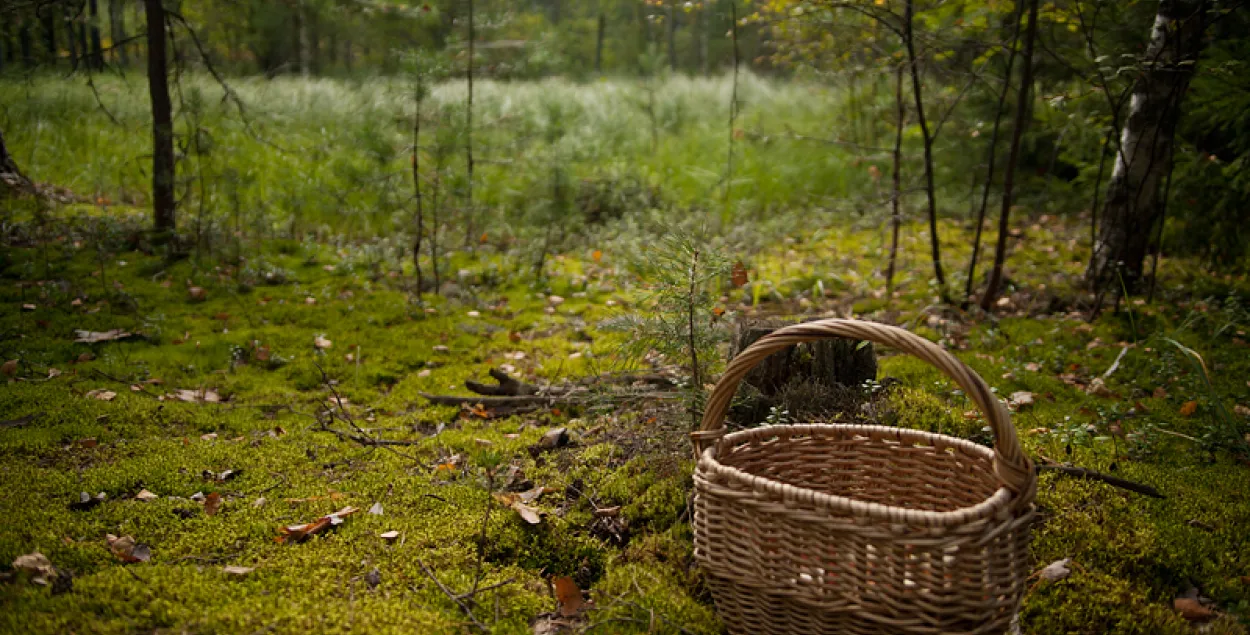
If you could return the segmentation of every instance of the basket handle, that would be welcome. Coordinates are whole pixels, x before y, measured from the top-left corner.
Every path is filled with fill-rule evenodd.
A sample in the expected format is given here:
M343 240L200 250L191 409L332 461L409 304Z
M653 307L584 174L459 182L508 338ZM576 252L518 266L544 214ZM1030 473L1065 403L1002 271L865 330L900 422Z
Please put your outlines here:
M971 398L988 421L995 437L995 453L994 470L1000 481L1011 491L1018 494L1031 491L1036 483L1033 465L1021 446L1007 409L991 392L988 386L980 376L940 346L901 328L878 323L844 319L826 319L782 327L760 338L733 358L709 397L699 431L690 434L699 452L708 442L725 435L724 419L741 380L754 366L773 353L790 346L806 342L839 337L866 340L911 354L935 366L959 385Z

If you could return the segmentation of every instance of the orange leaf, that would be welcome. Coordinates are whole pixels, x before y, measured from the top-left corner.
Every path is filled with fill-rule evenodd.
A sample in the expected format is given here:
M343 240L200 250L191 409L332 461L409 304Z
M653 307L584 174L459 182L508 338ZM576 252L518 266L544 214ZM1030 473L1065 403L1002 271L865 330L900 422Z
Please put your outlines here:
M593 259L596 263L600 262L602 258L602 254L601 250L596 249L591 254Z
M580 588L569 576L558 576L553 578L553 582L558 603L558 612L565 617L576 615L584 603Z
M737 261L732 265L731 282L735 288L744 286L749 281L748 272L745 266L741 261Z
M219 493L211 493L205 497L204 503L203 503L206 516L214 516L220 508L221 502L221 497Z
M1197 599L1183 597L1174 599L1174 607L1186 620L1195 621L1209 619L1215 615L1212 610L1200 604Z
M1183 416L1188 417L1193 415L1196 411L1198 405L1196 401L1191 400L1187 402L1182 405L1179 412Z

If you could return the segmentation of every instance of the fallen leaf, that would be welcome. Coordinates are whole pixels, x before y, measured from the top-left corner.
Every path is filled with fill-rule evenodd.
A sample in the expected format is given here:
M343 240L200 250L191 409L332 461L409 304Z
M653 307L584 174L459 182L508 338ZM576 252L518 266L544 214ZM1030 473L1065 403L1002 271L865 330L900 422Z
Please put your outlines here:
M104 401L112 401L117 396L115 392L103 389L96 389L86 393L86 397Z
M6 376L11 377L15 375L17 370L18 360L14 359L13 360L9 360L0 365L0 372Z
M325 350L331 348L333 342L319 335L314 338L314 346L319 349Z
M1234 413L1240 416L1245 417L1250 417L1250 407L1240 404L1236 404L1234 407Z
M744 264L740 261L736 261L732 266L731 275L731 282L735 288L740 288L749 282L748 271Z
M135 500L143 501L145 502L155 500L160 497L147 489L143 489L138 493L134 496Z
M1113 392L1106 386L1102 378L1099 377L1092 380L1086 390L1090 394L1101 397L1110 398L1115 396Z
M1198 405L1197 401L1192 400L1184 403L1179 410L1179 412L1182 416L1187 417L1192 416L1196 412Z
M170 394L179 401L190 403L221 403L221 396L213 390L209 389L194 390L184 389L176 389Z
M437 353L446 353L450 351L449 347L442 345L435 345L432 350Z
M1210 609L1204 606L1196 598L1180 597L1174 600L1173 607L1186 619L1192 621L1197 621L1209 619L1214 616L1214 612Z
M219 511L221 504L221 499L220 494L214 492L206 496L203 503L205 514L210 517L215 515Z
M379 537L388 542L392 542L400 536L400 532L392 530L379 534Z
M256 569L251 567L247 567L231 565L223 566L223 572L233 575L242 576L252 572Z
M131 337L131 333L121 329L114 329L107 331L99 332L80 330L75 330L76 339L73 342L80 343L97 343L118 340Z
M1166 398L1168 394L1165 388L1161 387L1156 387L1153 392L1152 396L1157 399L1161 399Z
M607 518L618 517L622 507L618 505L618 506L599 508L595 509L594 514L596 517Z
M150 548L146 545L142 543L137 543L133 537L129 536L118 537L111 534L107 534L106 538L110 551L117 557L124 562L130 563L139 562L148 562L151 558Z
M372 515L383 515L383 507L380 502L376 502L369 508L368 513Z
M585 602L580 589L573 579L567 576L557 576L552 579L558 604L558 611L562 616L569 617L577 614Z
M600 262L602 258L602 254L601 250L596 249L591 254L592 258L596 263Z
M311 523L287 526L280 529L281 535L277 537L277 541L281 543L302 542L311 536L322 532L327 529L341 524L345 517L358 512L356 508L348 506L334 513L326 515Z
M46 585L49 579L56 577L56 570L48 558L38 551L28 554L20 555L12 562L12 567L17 570L32 575L31 582L42 585Z
M510 507L516 511L527 523L534 525L540 524L542 520L540 513L538 510L527 505L519 500L516 500L511 503Z
M215 433L207 433L200 436L201 440L208 441L212 441L218 439L218 435Z
M81 492L78 500L70 504L69 509L77 511L82 511L91 509L103 502L107 499L107 495L103 491L93 497L86 492Z
M1009 400L1010 404L1018 411L1026 409L1030 407L1034 404L1034 397L1033 393L1025 391L1018 391L1011 394Z
M1048 581L1057 581L1067 578L1071 572L1069 566L1072 562L1071 558L1065 558L1051 563L1036 573L1040 579Z
M49 379L57 377L61 375L62 371L56 368L49 368L48 373L48 377Z
M1029 362L1024 365L1024 367L1027 371L1034 372L1039 372L1041 369L1041 364L1034 362Z
M195 286L188 287L188 293L190 301L200 302L206 300L207 296L206 290L201 287Z

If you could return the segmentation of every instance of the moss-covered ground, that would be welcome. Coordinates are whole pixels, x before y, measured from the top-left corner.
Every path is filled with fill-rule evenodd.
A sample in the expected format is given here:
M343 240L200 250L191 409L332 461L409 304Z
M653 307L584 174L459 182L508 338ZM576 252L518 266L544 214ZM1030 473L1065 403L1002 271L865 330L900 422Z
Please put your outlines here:
M416 303L408 265L367 260L357 246L275 240L251 247L244 267L201 268L132 247L104 252L73 229L12 240L0 263L0 356L9 361L0 399L0 568L36 550L74 578L69 591L35 584L21 574L0 585L0 632L151 633L466 632L529 633L536 616L555 608L547 580L569 575L595 602L577 628L599 633L717 633L721 629L691 552L688 415L661 401L621 408L548 410L486 420L425 402L420 392L466 394L462 384L506 363L529 381L551 382L637 366L617 353L622 335L600 331L600 321L622 311L645 310L645 297L611 251L563 254L544 283L528 283L487 248L455 257L453 295ZM1064 557L1075 562L1067 579L1036 584L1025 597L1020 628L1026 633L1243 633L1250 614L1250 468L1244 460L1245 405L1250 402L1245 279L1210 276L1189 262L1166 260L1156 302L1128 303L1088 323L1075 286L1083 251L1078 220L1039 219L1014 246L1009 300L992 317L935 308L920 227L909 227L896 298L881 294L882 232L845 225L785 241L747 257L752 283L723 299L726 323L756 314L852 315L902 324L947 345L1003 394L1031 391L1036 403L1014 418L1028 452L1154 486L1162 500L1049 473L1041 477L1033 552L1037 568ZM881 374L903 382L889 391L894 423L988 440L971 406L943 377L920 362L882 351ZM550 490L531 504L545 514L535 526L491 496L523 480ZM360 509L337 527L295 545L277 541L281 527L313 521L346 505ZM338 411L332 426L351 433L348 418L370 435L413 444L372 448L321 430L327 407ZM126 564L110 551L107 535L130 536L151 547L150 561ZM1172 604L1195 588L1215 619L1189 622ZM571 444L540 454L527 450L555 426L570 429ZM945 225L948 260L966 261L963 228ZM75 343L75 330L142 333L122 341ZM617 506L622 537L604 529L594 510ZM428 569L454 595L485 587L467 602L473 620L427 574ZM220 396L217 403L178 400L179 389ZM86 509L70 508L82 492L107 498ZM197 493L221 497L214 515L192 497ZM1177 343L1202 355L1211 384L1197 367ZM1089 390L1128 346L1102 389Z

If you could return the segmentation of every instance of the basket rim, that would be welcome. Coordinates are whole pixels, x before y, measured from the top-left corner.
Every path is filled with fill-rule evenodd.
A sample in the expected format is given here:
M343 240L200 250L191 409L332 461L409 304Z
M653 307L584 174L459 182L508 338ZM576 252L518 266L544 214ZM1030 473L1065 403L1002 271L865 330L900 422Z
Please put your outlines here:
M790 502L801 503L872 520L937 527L956 526L998 516L1012 507L1013 500L1019 496L1001 484L992 495L977 504L944 511L923 510L862 501L850 497L824 493L755 474L721 463L717 458L719 450L762 436L772 436L788 432L828 432L834 429L843 432L883 433L893 435L901 442L924 440L940 441L944 444L959 447L992 461L995 457L994 450L957 437L910 429L876 425L829 423L767 425L726 434L703 450L698 461L697 471L710 471L742 487Z

